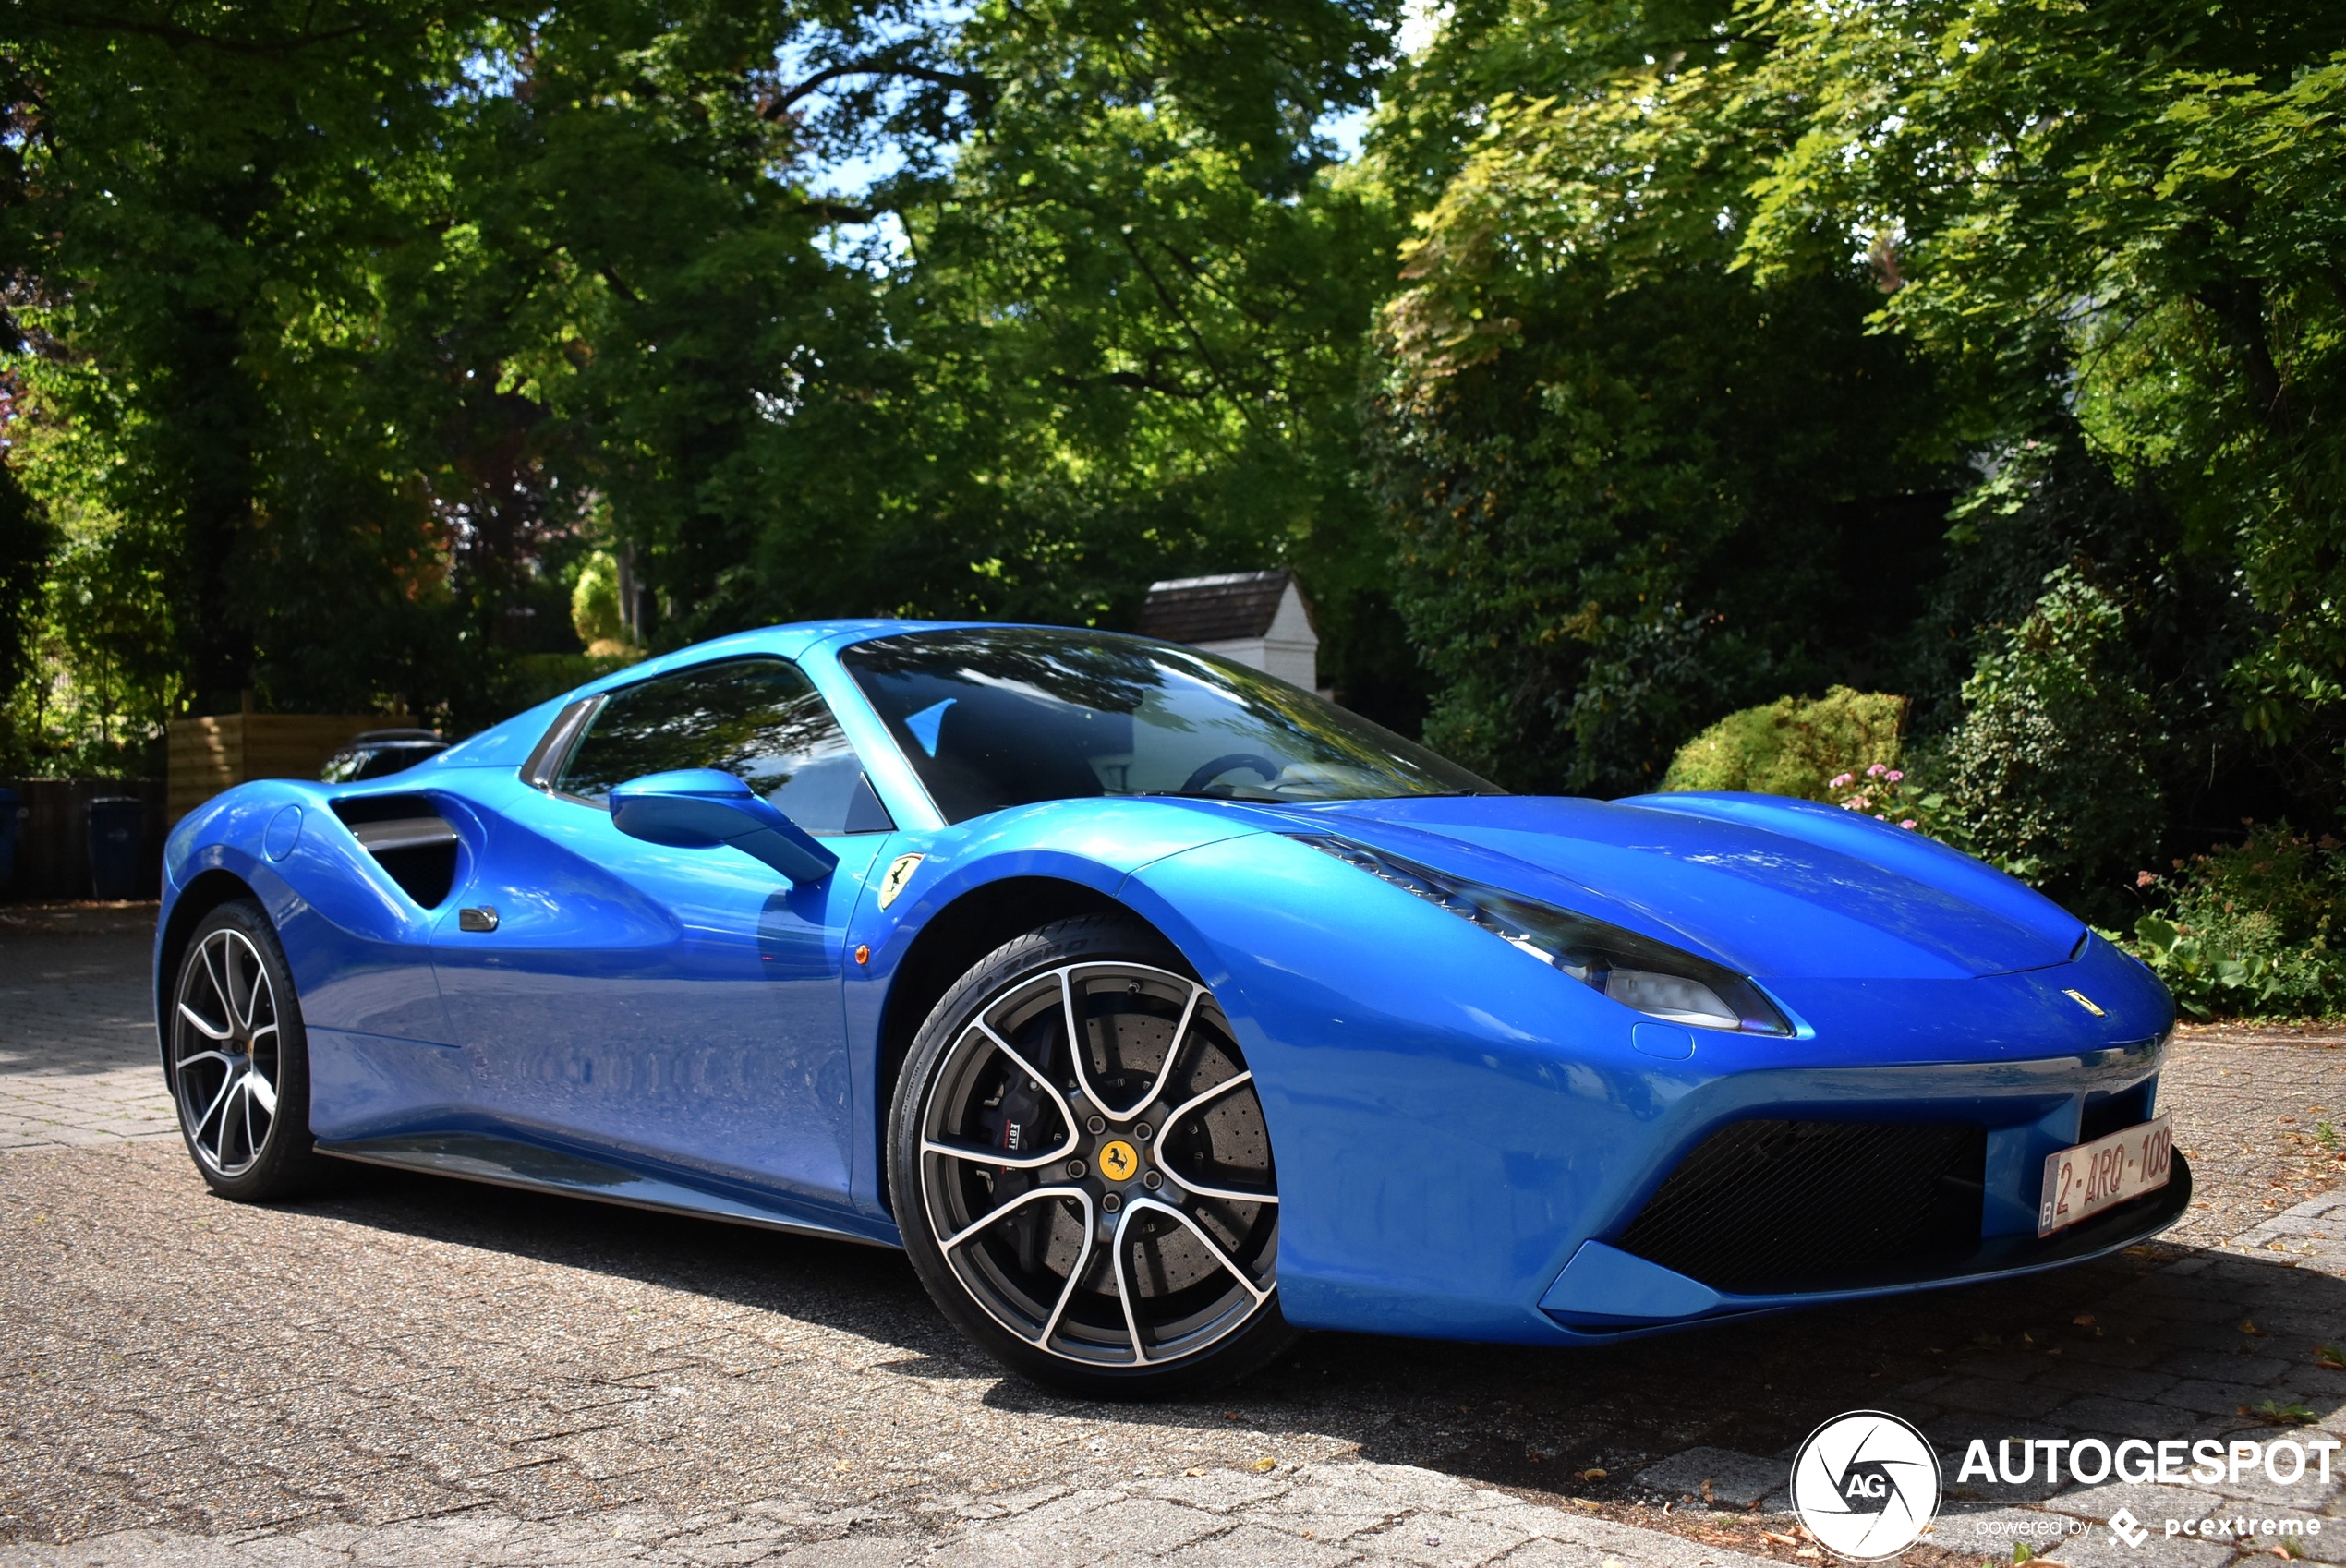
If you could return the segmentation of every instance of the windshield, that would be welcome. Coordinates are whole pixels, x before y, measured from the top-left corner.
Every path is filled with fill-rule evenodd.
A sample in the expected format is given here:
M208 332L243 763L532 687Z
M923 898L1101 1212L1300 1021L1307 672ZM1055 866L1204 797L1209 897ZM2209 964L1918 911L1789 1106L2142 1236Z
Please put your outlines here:
M840 657L950 822L1040 801L1118 795L1170 795L1282 802L1503 792L1479 777L1361 718L1267 675L1192 649L1113 634L1038 628L991 628L907 633L853 645Z

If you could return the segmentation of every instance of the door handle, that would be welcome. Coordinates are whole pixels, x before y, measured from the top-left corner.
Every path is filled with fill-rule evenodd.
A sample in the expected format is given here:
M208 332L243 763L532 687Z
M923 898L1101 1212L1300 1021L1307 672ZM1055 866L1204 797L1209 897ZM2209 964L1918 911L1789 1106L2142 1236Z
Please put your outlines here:
M497 930L500 923L499 911L493 907L462 907L458 912L459 931L469 933L490 933Z

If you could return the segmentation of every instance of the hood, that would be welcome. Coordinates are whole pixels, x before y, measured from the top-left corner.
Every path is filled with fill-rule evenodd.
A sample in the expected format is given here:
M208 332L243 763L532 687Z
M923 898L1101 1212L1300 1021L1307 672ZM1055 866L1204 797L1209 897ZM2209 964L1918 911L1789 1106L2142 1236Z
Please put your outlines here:
M1424 864L1679 942L1760 979L1955 979L2032 970L2067 962L2086 933L2083 923L2011 877L1922 836L1819 803L1757 795L1672 794L1612 802L1549 797L1444 797L1340 802L1281 814Z

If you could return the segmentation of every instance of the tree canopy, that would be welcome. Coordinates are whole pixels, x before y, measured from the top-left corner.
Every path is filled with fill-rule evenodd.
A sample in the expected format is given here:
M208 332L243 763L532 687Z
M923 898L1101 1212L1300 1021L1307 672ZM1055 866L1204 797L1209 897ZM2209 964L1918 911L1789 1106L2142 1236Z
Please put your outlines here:
M2078 898L2266 816L2322 827L2346 793L2346 454L2338 429L2346 19L2306 0L1456 0L1405 45L1397 0L986 0L951 10L889 0L574 0L522 10L451 0L18 0L1 26L0 244L7 263L0 537L0 742L21 766L127 766L167 714L235 706L405 707L466 729L579 676L587 661L785 618L900 612L1127 626L1152 577L1286 563L1313 595L1338 694L1518 788L1619 793L1656 787L1677 747L1729 713L1845 687L1905 698L1906 757L1974 802L1980 846Z

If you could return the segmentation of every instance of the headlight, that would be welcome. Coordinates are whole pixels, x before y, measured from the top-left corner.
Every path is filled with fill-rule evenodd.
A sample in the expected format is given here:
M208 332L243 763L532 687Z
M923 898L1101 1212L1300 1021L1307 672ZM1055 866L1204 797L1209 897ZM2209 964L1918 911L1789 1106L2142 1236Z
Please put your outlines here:
M1726 967L1624 928L1443 874L1346 840L1315 835L1297 835L1298 839L1436 905L1633 1009L1672 1022L1789 1036L1794 1031L1779 1009L1749 979Z

